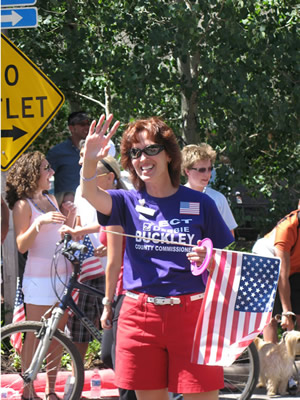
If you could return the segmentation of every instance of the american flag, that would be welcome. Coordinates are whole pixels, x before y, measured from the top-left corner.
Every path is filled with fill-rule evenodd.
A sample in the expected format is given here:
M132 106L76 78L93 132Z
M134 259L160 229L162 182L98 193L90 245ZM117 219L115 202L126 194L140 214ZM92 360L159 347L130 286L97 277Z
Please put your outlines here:
M201 214L200 213L200 203L198 202L182 202L181 200L180 205L180 214L197 215Z
M105 273L104 269L101 263L101 258L94 256L94 247L89 236L90 235L86 235L83 241L83 243L88 249L87 253L79 255L79 260L81 265L81 269L80 274L78 280L79 282L83 282L94 279L98 278L104 275ZM75 303L77 304L80 293L78 289L74 289L72 293L72 297ZM69 315L73 314L71 310L69 310Z
M79 279L81 283L88 280L95 279L101 276L105 273L104 269L101 263L101 258L94 256L94 247L89 236L87 234L84 239L83 243L88 249L87 254L80 254L79 259L81 266L80 278Z
M278 282L280 267L280 258L258 256L253 254L214 249L213 254L213 273L209 278L203 302L196 326L192 356L192 362L199 364L227 366L231 365L243 351L270 321Z
M25 320L24 297L21 284L20 278L18 276L17 280L17 284L15 301L13 313L13 318L12 322L15 323L23 321L25 321ZM11 344L20 355L22 348L22 333L18 333L11 336Z

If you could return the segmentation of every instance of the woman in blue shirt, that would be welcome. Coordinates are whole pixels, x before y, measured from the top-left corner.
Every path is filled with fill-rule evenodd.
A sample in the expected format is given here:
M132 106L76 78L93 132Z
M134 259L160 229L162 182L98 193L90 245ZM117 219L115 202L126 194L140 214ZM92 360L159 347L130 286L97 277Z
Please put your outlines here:
M213 400L218 398L218 391L223 385L223 370L219 367L197 365L190 362L194 331L206 284L201 275L193 276L189 265L192 261L201 265L205 255L205 249L197 246L197 241L209 237L217 248L222 248L231 243L233 238L219 213L213 200L204 194L180 185L181 153L174 133L163 121L155 117L131 123L123 134L121 144L121 162L124 168L129 171L135 189L128 191L119 190L103 191L95 183L97 161L105 156L109 147L108 142L120 123L115 123L109 134L104 136L113 118L111 114L106 121L104 115L92 123L86 140L84 160L81 176L82 195L98 210L98 217L100 225L120 225L129 236L126 241L123 282L126 295L120 314L118 324L116 359L116 383L119 387L135 390L139 400L168 400L168 391L184 393L186 399ZM111 296L104 298L104 305L109 308L113 299L114 288L110 289Z

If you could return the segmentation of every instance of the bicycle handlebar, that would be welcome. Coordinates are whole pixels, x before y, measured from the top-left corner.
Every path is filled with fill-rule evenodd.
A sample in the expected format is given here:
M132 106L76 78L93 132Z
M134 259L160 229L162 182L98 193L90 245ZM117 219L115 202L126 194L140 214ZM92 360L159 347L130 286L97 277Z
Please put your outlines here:
M88 251L88 247L80 243L74 241L73 242L70 234L65 234L64 237L61 242L63 245L62 253L71 253L73 256L75 252L78 251L82 254L86 254Z

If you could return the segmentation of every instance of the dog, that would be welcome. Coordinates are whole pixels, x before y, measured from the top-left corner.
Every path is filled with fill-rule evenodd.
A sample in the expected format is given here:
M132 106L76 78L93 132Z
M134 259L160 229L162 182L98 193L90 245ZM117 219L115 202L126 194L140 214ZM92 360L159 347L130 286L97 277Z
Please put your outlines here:
M293 369L295 356L300 353L300 331L291 330L284 333L280 342L276 344L270 342L266 342L258 336L254 341L258 351L260 364L260 373L258 386L262 386L266 387L268 396L282 395L286 394L289 379L293 374Z

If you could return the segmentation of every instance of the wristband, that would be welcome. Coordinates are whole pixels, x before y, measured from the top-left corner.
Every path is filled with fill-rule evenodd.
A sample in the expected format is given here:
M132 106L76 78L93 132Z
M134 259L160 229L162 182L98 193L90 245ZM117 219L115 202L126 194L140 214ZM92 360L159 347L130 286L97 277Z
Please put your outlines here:
M85 178L82 174L82 169L80 169L80 176L83 181L87 182L91 181L97 177L97 170L94 175L95 176L93 176L90 178Z
M108 297L104 297L102 300L102 305L105 306L110 306L112 305L112 301L109 300Z
M295 317L296 315L296 314L290 311L286 311L288 312L284 312L283 311L282 316L291 317Z

